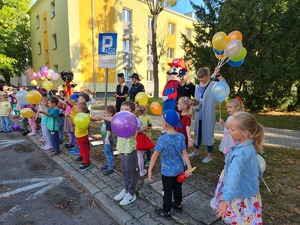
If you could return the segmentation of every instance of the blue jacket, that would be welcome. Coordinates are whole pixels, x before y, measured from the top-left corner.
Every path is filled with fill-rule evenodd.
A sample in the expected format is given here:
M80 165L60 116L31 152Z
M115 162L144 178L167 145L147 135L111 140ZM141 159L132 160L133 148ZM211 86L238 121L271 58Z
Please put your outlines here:
M259 179L258 181L259 173L259 166L257 158L257 154L256 150L253 145L253 139L248 139L248 140L236 146L232 147L230 153L225 157L224 182L223 193L221 199L227 201L231 204L233 199L240 198L251 197L255 195L259 192Z

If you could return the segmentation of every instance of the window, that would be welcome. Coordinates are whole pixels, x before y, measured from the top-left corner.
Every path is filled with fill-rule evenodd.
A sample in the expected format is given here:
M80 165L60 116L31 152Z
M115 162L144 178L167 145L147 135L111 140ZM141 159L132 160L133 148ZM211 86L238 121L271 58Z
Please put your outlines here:
M131 68L125 68L124 67L123 72L125 76L125 80L129 80L129 76L131 76L132 72Z
M128 39L124 40L123 41L123 52L131 53L132 45L132 41Z
M36 17L36 24L37 24L36 28L38 29L40 26L40 18L38 14Z
M169 23L168 29L168 33L171 34L175 34L175 24L171 23Z
M152 29L152 22L153 18L152 17L148 17L148 29Z
M53 67L54 72L58 73L58 65L54 65L54 69Z
M55 17L55 0L53 0L51 3L51 18Z
M185 34L187 38L187 39L191 39L191 29L186 29L186 34Z
M46 50L45 53L45 64L48 64L49 62L48 50Z
M153 55L152 52L152 45L148 44L150 45L147 45L147 54L148 56L152 56Z
M41 53L41 42L38 42L38 55L42 54Z
M123 9L122 12L122 21L125 22L131 22L132 20L131 16L132 12L131 11L127 9Z
M147 73L147 81L152 82L153 80L153 71L152 70L148 70Z
M168 58L174 58L174 49L172 48L168 48Z
M44 32L47 32L47 22L46 18L43 18L43 26Z
M55 49L57 48L57 38L55 33L53 36L52 34L52 48Z

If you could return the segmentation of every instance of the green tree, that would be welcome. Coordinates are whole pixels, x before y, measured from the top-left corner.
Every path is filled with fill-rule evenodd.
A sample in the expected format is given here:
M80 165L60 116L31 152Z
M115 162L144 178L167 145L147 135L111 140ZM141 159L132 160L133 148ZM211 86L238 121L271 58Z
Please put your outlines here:
M299 69L297 65L297 60L299 63L299 40L300 36L298 31L300 24L299 16L300 14L298 9L300 5L299 0L278 0L270 1L242 0L238 1L234 0L219 1L211 0L204 0L204 6L199 6L193 5L200 22L194 26L197 33L196 44L185 40L183 45L187 51L186 57L192 58L196 67L207 65L213 67L211 63L216 61L211 45L212 36L218 31L223 31L229 33L234 30L239 30L243 35L243 44L248 52L245 62L242 66L235 68L225 65L222 70L231 88L231 97L238 95L244 99L245 106L254 111L259 110L265 107L276 108L280 106L288 100L292 102L291 88L299 78Z
M157 36L157 20L159 15L166 5L167 6L175 6L177 1L175 0L146 0L147 3L152 17L151 28L152 26L152 44L153 64L153 70L154 90L154 96L156 99L159 95L159 78L158 74L159 58L158 49Z
M17 76L21 76L24 71L31 65L31 52L30 33L29 18L26 14L29 8L31 1L29 0L15 0L5 1L1 0L0 5L0 74L2 74L6 82L10 84L10 77Z

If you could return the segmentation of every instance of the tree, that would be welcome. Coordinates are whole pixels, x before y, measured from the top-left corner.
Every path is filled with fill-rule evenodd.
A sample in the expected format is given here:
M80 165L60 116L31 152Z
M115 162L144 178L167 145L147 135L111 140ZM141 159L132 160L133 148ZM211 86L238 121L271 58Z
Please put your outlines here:
M31 0L17 0L3 1L1 0L0 5L0 74L2 74L7 83L10 84L10 77L17 76L21 76L23 71L25 71L31 64L31 52L30 33L29 18L26 14L29 8Z
M275 0L271 2L267 1L243 0L238 1L234 0L219 1L213 0L204 0L205 6L199 6L193 5L200 22L194 27L197 33L196 42L201 44L195 44L185 40L183 45L189 53L185 56L193 59L195 66L208 65L212 67L211 62L216 62L211 45L212 36L218 31L223 31L228 33L234 30L239 30L243 35L243 44L248 52L245 62L242 66L235 68L225 65L222 69L231 88L231 97L238 95L244 99L245 106L254 111L262 109L265 107L276 108L280 106L288 100L292 102L291 88L299 78L299 69L297 65L299 61L299 40L300 36L298 30L300 26L299 15L299 0ZM289 27L294 29L287 29Z
M175 6L177 1L175 0L146 0L147 3L152 17L151 28L152 26L152 44L153 64L153 70L154 90L154 97L159 97L159 83L158 70L159 60L158 53L157 48L158 50L157 37L157 20L159 15L164 8L165 5L171 6Z

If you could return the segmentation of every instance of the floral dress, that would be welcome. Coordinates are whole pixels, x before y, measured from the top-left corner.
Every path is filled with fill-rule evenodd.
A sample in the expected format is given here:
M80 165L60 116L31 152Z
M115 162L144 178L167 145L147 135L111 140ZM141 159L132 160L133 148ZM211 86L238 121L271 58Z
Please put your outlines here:
M232 210L227 206L226 214L224 220L227 224L242 225L262 225L262 205L260 193L258 193L254 196L245 198L233 199L231 204ZM220 176L217 187L215 191L214 196L210 203L210 205L214 210L218 209L221 197L223 192L222 192L224 184L224 169Z
M219 150L225 154L226 156L229 152L231 147L236 145L235 144L235 143L231 137L227 128L225 126L224 129L224 134L221 142L219 148ZM227 126L228 125L230 120L232 117L233 116L229 116L226 121Z

